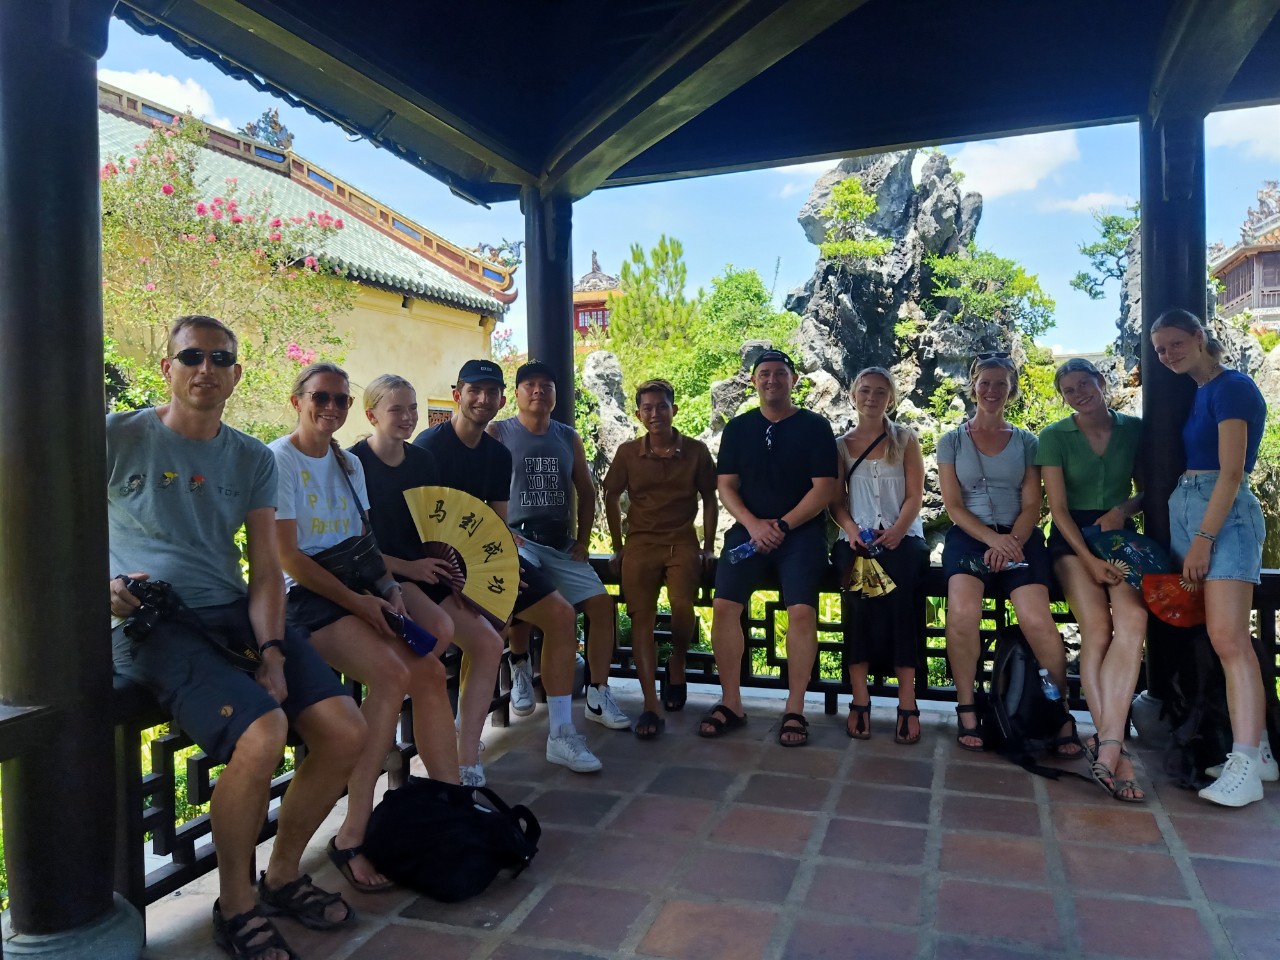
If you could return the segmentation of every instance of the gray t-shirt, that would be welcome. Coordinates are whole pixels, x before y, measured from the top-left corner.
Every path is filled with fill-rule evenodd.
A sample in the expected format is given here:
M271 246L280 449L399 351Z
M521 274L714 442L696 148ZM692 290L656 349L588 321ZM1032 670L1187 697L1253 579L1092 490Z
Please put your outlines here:
M546 434L535 434L526 429L515 416L494 424L497 437L512 454L512 468L508 520L512 526L528 521L541 524L561 524L567 537L571 528L572 504L572 478L575 430L565 424L552 419Z
M963 494L965 507L985 524L1011 526L1021 511L1022 486L1026 468L1035 464L1037 441L1035 435L1016 426L1005 448L995 456L982 455L967 432L967 427L963 425L941 436L936 447L938 464L948 463L954 465Z
M259 441L224 424L212 440L188 440L164 425L152 407L141 410L108 414L106 419L109 545L111 574L147 572L153 580L167 580L190 608L227 604L246 595L247 589L241 566L241 553L233 538L251 510L276 506L276 462L268 449Z

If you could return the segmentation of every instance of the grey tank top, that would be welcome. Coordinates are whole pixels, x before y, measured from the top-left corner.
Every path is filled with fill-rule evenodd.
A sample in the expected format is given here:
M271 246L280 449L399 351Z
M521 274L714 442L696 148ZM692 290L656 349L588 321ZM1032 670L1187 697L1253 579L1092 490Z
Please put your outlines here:
M512 526L531 521L540 525L560 524L567 536L570 530L572 505L572 477L575 430L559 421L551 420L546 434L535 434L526 429L515 416L495 423L497 435L513 456L508 519Z

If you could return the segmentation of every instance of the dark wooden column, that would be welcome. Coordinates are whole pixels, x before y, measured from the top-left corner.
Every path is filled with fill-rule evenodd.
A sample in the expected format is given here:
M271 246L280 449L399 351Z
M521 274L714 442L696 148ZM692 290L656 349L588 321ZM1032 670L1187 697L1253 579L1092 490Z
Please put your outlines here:
M116 812L108 700L111 688L106 521L96 58L104 51L111 3L100 0L46 0L40 3L0 2L0 404L7 414L0 436L0 573L4 586L4 628L0 632L0 699L8 704L48 705L56 709L48 737L3 765L3 824L14 933L47 936L90 926L112 911L112 841Z
M545 196L535 187L526 187L521 193L521 206L525 219L525 285L528 333L529 358L545 361L555 369L557 377L557 404L553 417L571 426L574 422L574 364L572 316L572 296L573 282L571 257L572 203L567 197Z
M1203 118L1183 116L1155 122L1145 119L1141 126L1141 289L1142 301L1141 373L1144 423L1142 454L1145 530L1166 546L1169 542L1168 499L1185 464L1180 432L1193 402L1195 388L1191 378L1168 371L1155 356L1150 339L1150 326L1165 309L1183 308L1204 319L1207 306L1204 145ZM1159 632L1163 626L1153 618L1149 630L1153 642L1148 644L1148 690L1163 700L1167 692L1169 666L1160 656Z

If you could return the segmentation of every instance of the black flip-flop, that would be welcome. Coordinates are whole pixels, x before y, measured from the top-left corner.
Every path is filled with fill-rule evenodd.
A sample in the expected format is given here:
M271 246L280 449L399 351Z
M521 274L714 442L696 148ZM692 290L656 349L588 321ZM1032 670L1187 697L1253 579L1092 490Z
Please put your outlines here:
M717 738L747 724L747 714L737 715L722 703L717 703L699 722L699 736L706 738ZM713 727L711 731L700 729L703 724Z
M688 681L677 684L670 680L671 673L670 658L665 665L665 671L662 695L664 709L670 712L677 712L683 709L687 701Z
M665 731L666 720L652 711L645 711L639 716L634 725L633 730L637 738L643 740L650 740L655 739ZM641 732L642 727L653 728L645 732Z

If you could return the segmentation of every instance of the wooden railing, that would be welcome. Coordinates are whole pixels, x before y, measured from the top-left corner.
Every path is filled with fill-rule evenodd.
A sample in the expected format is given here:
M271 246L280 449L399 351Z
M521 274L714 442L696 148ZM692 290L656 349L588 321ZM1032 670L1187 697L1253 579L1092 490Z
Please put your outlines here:
M178 754L193 744L181 731L167 728L167 716L144 691L130 684L117 684L112 721L116 728L116 782L121 818L117 828L116 889L140 909L216 867L207 813L185 823L178 823ZM744 616L746 642L741 679L745 688L786 689L787 661L778 652L779 601L765 599L760 617ZM823 598L842 612L839 620L819 619L819 651L839 668L822 672L820 655L809 680L808 690L823 695L826 713L835 713L837 696L850 691L843 665L846 600L837 593L834 578L823 586ZM1277 615L1280 611L1280 571L1268 569L1254 595L1257 633L1262 649L1273 653L1262 666L1274 690L1280 645L1277 641ZM929 675L949 679L943 625L926 625L921 636L921 668L917 672L917 696L926 700L955 701L955 688L947 683L929 685ZM207 803L216 781L210 776L212 763L199 751L182 763L188 803ZM417 752L412 741L411 703L406 701L390 774L393 783L405 777L409 759ZM992 639L1009 614L1006 597L989 596L980 678L989 679ZM689 682L718 684L710 651L692 650L688 660ZM504 659L491 708L493 722L504 726L509 720L509 669ZM931 603L946 595L941 569L933 566L925 579L924 593ZM144 776L141 761L142 733L164 724L167 729L151 741L152 771ZM635 677L630 646L619 644L612 676ZM144 837L149 833L152 854L166 861L149 872L144 867ZM594 557L592 562L606 584L617 584L604 557ZM1072 708L1084 708L1077 675L1069 676ZM272 799L282 796L293 774L285 772L271 784ZM873 695L894 695L894 688L882 678L872 678ZM273 803L259 839L275 835L276 811ZM713 598L708 584L703 586L696 601L700 607L709 607ZM447 660L452 688L457 691L457 654ZM659 617L659 641L667 637L668 618ZM1057 614L1055 619L1068 624L1069 615ZM766 673L752 668L757 661ZM0 736L6 725L0 716Z

